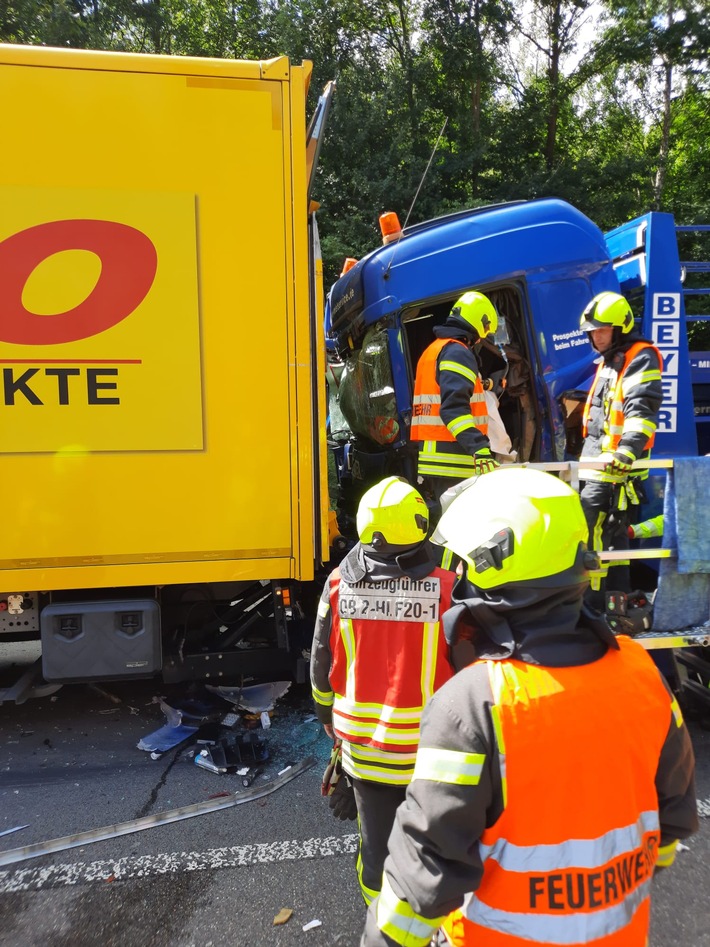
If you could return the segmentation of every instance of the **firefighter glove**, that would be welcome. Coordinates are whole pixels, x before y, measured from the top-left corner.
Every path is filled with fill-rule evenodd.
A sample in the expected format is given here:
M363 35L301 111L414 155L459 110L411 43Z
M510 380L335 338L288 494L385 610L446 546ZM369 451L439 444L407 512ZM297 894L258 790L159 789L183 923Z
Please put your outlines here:
M352 785L344 773L337 783L328 799L328 804L335 818L344 821L357 819L358 814L355 796Z
M473 476L479 476L490 472L501 466L493 456L489 448L484 448L474 454Z
M604 472L608 475L623 479L627 478L632 469L633 461L626 455L617 452L613 456L611 462L604 468Z
M321 789L321 795L327 797L331 796L342 775L342 742L338 737L334 741L330 757L322 778Z
M342 765L342 742L338 737L334 742L330 758L323 775L321 787L321 795L328 797L328 804L335 818L343 821L357 819L357 810L354 792L352 786L343 772Z

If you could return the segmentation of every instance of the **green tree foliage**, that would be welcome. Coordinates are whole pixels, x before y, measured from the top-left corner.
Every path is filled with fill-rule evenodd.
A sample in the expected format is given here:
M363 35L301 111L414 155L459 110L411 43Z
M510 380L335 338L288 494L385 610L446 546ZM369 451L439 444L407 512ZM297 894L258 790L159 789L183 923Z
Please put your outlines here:
M336 278L345 256L360 256L379 243L378 216L389 209L414 222L459 208L516 199L557 196L571 201L605 229L653 208L671 211L680 223L710 222L710 172L707 142L710 132L710 12L706 0L0 0L0 40L7 42L212 57L267 58L282 54L314 61L311 102L329 78L339 83L316 184L327 281ZM687 246L687 254L706 252L698 241Z

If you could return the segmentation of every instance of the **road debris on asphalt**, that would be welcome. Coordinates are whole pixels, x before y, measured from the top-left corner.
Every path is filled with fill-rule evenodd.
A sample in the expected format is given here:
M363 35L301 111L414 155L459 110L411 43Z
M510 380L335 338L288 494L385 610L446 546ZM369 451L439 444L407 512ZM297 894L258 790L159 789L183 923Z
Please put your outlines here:
M293 909L289 908L281 908L277 915L273 918L273 926L279 926L284 924L290 919L293 914Z
M207 690L220 696L244 710L251 713L260 714L265 711L273 710L275 701L285 695L291 686L291 681L277 681L241 687L231 687L211 685L206 685Z
M0 832L0 837L15 833L16 832L28 828L29 824L21 825L1 831Z
M95 684L89 684L88 686L90 690L107 699L114 704L122 704L123 702L119 697Z
M171 704L159 697L158 702L167 722L164 726L140 739L136 748L154 754L161 754L175 748L192 740L201 728L208 724L216 724L224 714L224 710L213 699L206 701L193 700L175 701Z
M297 765L289 767L283 774L268 782L222 798L205 800L201 802L161 812L126 822L114 824L68 836L0 852L0 867L6 866L37 857L145 830L166 824L229 808L259 799L272 793L313 766L317 762L315 756L309 756Z
M264 739L259 733L249 732L238 734L230 734L207 745L195 755L194 761L196 765L213 772L223 774L237 771L240 767L253 762L263 762L269 759L269 752Z
M314 919L307 923L308 924L303 925L302 930L305 932L318 927L322 926L322 922L318 919Z

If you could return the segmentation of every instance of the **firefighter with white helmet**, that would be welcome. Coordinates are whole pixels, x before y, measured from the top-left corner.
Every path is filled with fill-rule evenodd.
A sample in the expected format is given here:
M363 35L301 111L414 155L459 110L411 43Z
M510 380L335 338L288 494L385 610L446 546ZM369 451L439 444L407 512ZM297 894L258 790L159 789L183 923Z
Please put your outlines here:
M551 944L642 947L647 943L651 881L656 869L671 865L678 841L697 830L693 751L678 705L646 651L630 637L614 637L603 619L583 614L583 596L595 557L586 550L587 526L578 495L556 477L533 469L503 468L494 475L476 478L456 496L444 513L432 539L450 547L466 564L452 595L455 604L443 619L449 640L463 630L472 637L477 657L433 695L424 712L414 774L390 837L381 894L369 909L361 947L426 947L433 936L453 947L547 947Z
M428 508L418 491L400 478L388 477L367 491L360 502L357 515L359 542L328 578L320 601L311 654L311 683L317 714L331 738L342 740L342 767L354 791L360 832L357 872L363 896L368 904L379 892L389 833L413 771L422 708L433 692L453 675L440 617L449 606L455 575L436 566L427 537L429 527ZM334 794L334 815L343 806L344 780L339 781Z
M663 396L661 377L663 362L659 350L649 341L640 337L634 330L634 317L628 301L618 293L607 291L596 295L586 307L581 317L580 328L588 333L593 348L600 353L597 372L589 392L583 415L583 446L581 458L605 461L607 465L601 470L580 470L581 498L588 524L590 549L628 550L628 528L631 518L631 510L643 501L642 481L649 475L647 471L631 472L634 461L650 457ZM587 602L597 610L604 613L606 590L628 593L631 589L628 562L613 563L607 579L593 578Z
M418 475L438 500L443 492L455 483L493 470L500 465L492 454L488 433L488 412L480 370L474 349L481 340L494 335L498 327L498 313L489 298L476 290L463 293L454 305L444 325L435 327L435 339L422 354L417 364L410 438L419 445Z

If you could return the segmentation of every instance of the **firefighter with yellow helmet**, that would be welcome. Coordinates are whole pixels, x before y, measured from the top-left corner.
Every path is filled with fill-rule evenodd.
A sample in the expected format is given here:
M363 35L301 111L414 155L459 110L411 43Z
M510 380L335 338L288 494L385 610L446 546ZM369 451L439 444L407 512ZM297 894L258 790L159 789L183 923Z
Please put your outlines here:
M428 509L419 491L400 478L390 476L364 493L357 512L358 542L328 578L320 601L311 654L311 684L317 715L329 736L342 741L342 766L355 797L360 834L357 872L363 896L367 904L379 893L389 833L413 772L422 709L433 692L453 675L441 624L441 615L448 608L455 574L436 566L428 539ZM341 778L333 794L332 807L337 818L355 816L344 801L345 780Z
M447 507L433 536L463 558L466 570L454 588L452 609L443 617L447 638L471 629L478 657L433 695L424 713L414 773L390 837L381 895L369 908L361 947L426 947L433 936L455 947L547 947L551 944L642 947L647 943L651 882L655 869L671 865L678 841L697 830L693 752L678 704L645 650L630 637L614 638L604 620L582 609L588 570L596 558L586 550L587 526L578 495L556 477L533 469L503 468L493 476L475 478Z
M628 550L628 527L631 520L631 510L643 500L641 484L648 471L631 472L634 461L650 457L663 395L661 377L663 362L659 350L649 341L640 337L634 330L633 313L627 300L618 293L607 291L594 297L582 313L580 328L588 334L592 346L600 355L597 372L589 392L583 415L583 445L581 459L606 461L603 470L580 470L581 498L588 525L590 549ZM588 603L600 612L605 611L605 589L628 593L631 589L628 562L613 563L607 579L594 577L587 597Z
M435 339L422 354L417 364L410 438L419 445L418 476L437 500L453 484L473 476L489 472L500 465L492 454L488 433L488 412L480 370L474 349L481 340L495 334L498 327L498 313L488 297L478 291L470 291L463 294L454 305L444 325L435 327Z

